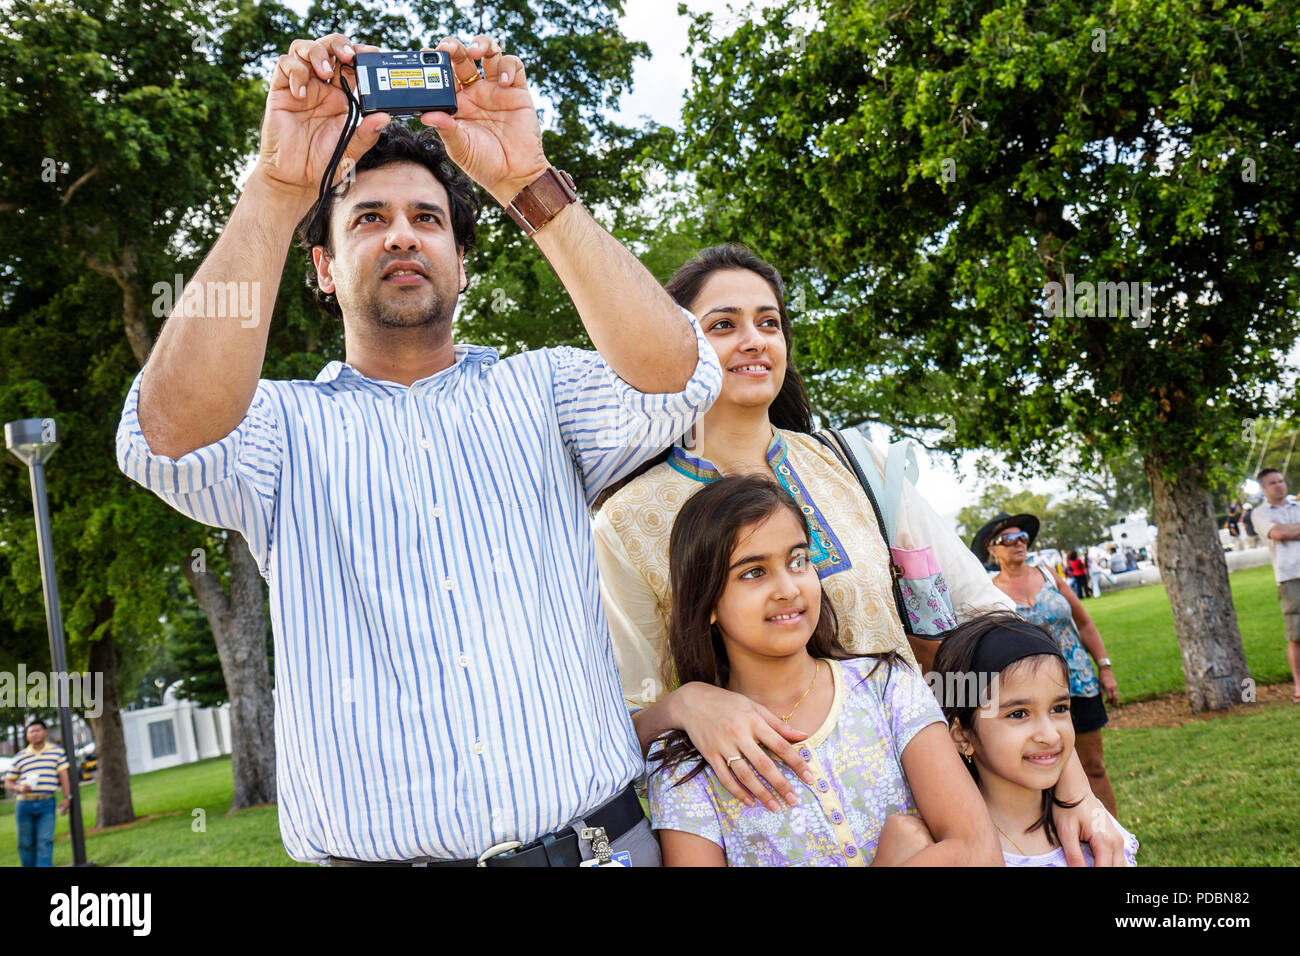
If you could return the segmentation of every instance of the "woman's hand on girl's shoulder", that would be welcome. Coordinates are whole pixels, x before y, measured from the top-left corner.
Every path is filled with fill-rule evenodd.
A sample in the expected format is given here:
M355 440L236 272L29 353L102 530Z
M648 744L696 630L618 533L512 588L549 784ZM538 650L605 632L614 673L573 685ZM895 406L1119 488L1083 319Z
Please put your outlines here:
M768 709L739 694L701 682L690 682L674 692L677 697L673 724L685 732L725 788L748 807L760 801L773 813L782 808L773 790L791 807L799 803L794 786L764 750L764 746L811 786L814 781L813 773L794 745L808 736L784 724Z
M1072 809L1056 807L1053 813L1057 835L1069 866L1083 867L1087 865L1080 846L1081 842L1089 843L1096 867L1125 866L1124 839L1110 823L1111 818L1098 798L1090 794Z

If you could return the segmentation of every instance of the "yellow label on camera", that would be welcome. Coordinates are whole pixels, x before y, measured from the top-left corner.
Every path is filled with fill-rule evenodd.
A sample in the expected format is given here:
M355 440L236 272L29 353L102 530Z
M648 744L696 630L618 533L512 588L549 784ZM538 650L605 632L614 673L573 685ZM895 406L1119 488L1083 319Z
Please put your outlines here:
M393 89L406 88L424 88L424 75L422 69L390 69L388 73L391 85Z

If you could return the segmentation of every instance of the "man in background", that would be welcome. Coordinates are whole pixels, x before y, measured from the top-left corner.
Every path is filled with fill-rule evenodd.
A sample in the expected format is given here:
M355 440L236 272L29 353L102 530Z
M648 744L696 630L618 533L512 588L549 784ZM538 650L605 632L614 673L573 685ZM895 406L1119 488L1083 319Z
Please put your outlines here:
M1266 497L1266 501L1253 510L1253 523L1256 530L1268 543L1283 616L1284 630L1287 641L1288 662L1293 676L1293 703L1300 703L1300 504L1288 501L1285 478L1278 469L1267 468L1258 473L1257 480Z
M56 793L61 790L64 798L58 806L59 813L67 814L70 804L69 762L63 747L47 741L47 726L37 718L26 727L28 746L17 754L6 776L6 788L16 793L18 802L15 812L20 860L23 867L53 867L53 841L55 826Z

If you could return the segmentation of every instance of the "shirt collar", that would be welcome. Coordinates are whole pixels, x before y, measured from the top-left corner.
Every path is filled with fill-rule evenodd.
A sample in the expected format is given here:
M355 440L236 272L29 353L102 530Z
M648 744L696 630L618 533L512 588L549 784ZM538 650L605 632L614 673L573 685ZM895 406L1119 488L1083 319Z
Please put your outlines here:
M714 464L706 459L692 457L680 445L674 444L667 461L670 467L687 477L702 483L709 483L723 477ZM788 446L780 430L773 428L773 435L766 453L767 463L774 470L784 463L788 455Z
M476 345L454 345L454 360L452 365L412 384L413 385L432 382L458 369L475 364L485 368L498 361L498 351L491 347ZM385 380L371 379L365 376L349 363L335 360L325 365L315 379L316 383L327 384L337 381L353 380L397 388L405 388L401 384Z

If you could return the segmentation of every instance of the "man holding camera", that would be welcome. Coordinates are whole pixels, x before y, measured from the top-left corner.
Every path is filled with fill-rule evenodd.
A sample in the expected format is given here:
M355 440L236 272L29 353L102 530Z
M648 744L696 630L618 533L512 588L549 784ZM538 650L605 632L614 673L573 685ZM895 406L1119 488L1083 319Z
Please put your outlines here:
M345 325L346 362L330 362L312 382L260 380L269 324L173 312L126 401L118 436L118 462L126 473L196 520L242 532L269 585L275 638L277 759L281 833L294 859L337 864L561 866L598 858L656 866L659 850L630 785L641 769L640 750L623 702L598 586L587 508L598 492L664 447L701 417L720 390L722 370L695 320L676 307L650 274L577 203L572 183L547 163L523 64L488 37L443 40L458 85L458 113L422 116L441 138L386 127L386 114L366 116L346 153L355 166L317 215L308 215L348 109L336 74L369 48L332 35L294 42L277 64L262 128L260 156L231 219L191 284L251 282L269 318L295 224L311 255L318 302ZM541 248L572 298L598 352L550 348L499 359L493 349L452 344L451 322L478 209L465 174L501 204Z

